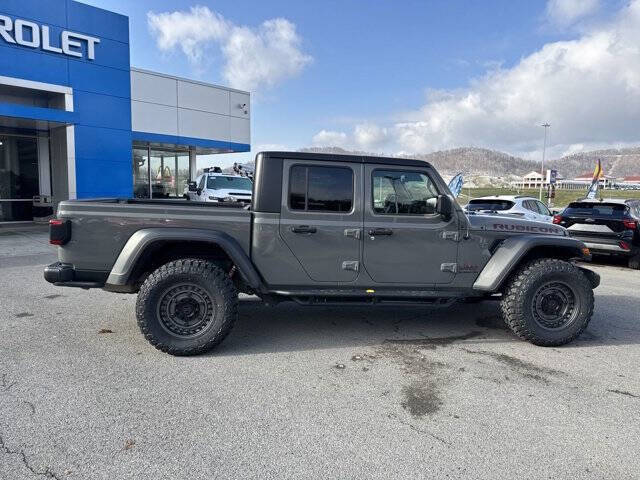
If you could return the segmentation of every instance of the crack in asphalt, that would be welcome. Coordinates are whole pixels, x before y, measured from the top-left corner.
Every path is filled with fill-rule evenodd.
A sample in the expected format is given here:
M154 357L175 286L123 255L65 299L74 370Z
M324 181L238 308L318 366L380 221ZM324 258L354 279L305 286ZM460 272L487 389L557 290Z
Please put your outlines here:
M609 392L618 394L631 397L634 398L640 398L640 395L637 395L629 392L616 389L608 389L607 391Z
M15 381L10 384L7 384L7 375L8 374L4 373L0 376L0 388L5 391L7 391L11 389L16 383Z
M396 415L392 413L388 414L388 418L394 419L403 425L408 426L412 430L423 435L427 435L444 444L444 445L451 446L451 443L441 437L426 430L418 427L409 422L402 419Z
M36 470L31 464L28 459L23 449L15 450L9 448L6 444L2 435L0 435L0 450L6 454L11 455L17 455L21 460L23 464L29 471L35 475L56 480L64 480L48 467L43 471Z
M36 411L35 404L30 401L21 399L20 399L9 390L18 383L14 381L8 384L7 381L7 373L3 373L0 377L0 391L7 393L8 395L12 397L19 402L28 406L30 410L32 415L35 415Z

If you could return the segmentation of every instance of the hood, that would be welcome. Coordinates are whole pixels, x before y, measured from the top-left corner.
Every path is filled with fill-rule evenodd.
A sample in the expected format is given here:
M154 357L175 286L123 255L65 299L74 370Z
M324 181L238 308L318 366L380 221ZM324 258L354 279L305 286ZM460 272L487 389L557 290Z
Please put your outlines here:
M564 236L568 236L568 231L563 227L553 224L544 222L534 221L503 215L471 215L467 217L473 230L494 231L508 233L533 234Z

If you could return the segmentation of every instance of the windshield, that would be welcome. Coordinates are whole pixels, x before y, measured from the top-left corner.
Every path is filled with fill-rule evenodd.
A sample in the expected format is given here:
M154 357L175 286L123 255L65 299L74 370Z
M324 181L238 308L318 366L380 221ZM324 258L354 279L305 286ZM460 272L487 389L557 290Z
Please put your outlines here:
M624 217L628 206L621 204L593 203L573 202L564 210L563 215L569 216L573 215L582 216L605 217L620 218Z
M478 200L471 200L468 205L467 208L468 211L478 211L482 210L497 211L503 211L508 210L514 206L514 202L506 200L476 199Z
M207 189L219 190L222 189L251 192L253 185L250 179L244 177L222 176L210 176L207 180Z

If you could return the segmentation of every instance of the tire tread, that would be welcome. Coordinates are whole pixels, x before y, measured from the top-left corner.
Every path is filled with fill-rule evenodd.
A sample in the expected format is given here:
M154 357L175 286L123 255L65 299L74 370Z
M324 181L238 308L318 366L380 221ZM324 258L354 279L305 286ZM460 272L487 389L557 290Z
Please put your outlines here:
M582 271L571 263L563 260L551 258L543 258L534 260L524 264L511 277L504 292L501 307L505 323L519 338L540 346L557 346L567 344L579 336L587 327L592 315L594 306L594 297L590 283ZM526 287L528 282L533 282L537 276L548 273L553 272L558 274L565 273L574 276L577 282L582 283L589 291L587 308L589 312L588 316L579 329L568 336L553 340L541 337L530 326L526 319L526 313L523 309L526 295L530 294Z
M237 292L233 283L226 273L217 265L213 262L205 260L192 258L187 258L172 261L160 267L148 276L139 291L136 303L136 314L138 326L148 342L160 351L177 356L187 356L200 354L209 351L221 343L231 330L237 318L238 300ZM198 342L192 346L185 348L178 348L159 341L150 330L145 313L145 308L155 286L168 277L177 274L193 274L205 279L214 284L224 298L223 317L220 327L213 335L207 335L204 341Z

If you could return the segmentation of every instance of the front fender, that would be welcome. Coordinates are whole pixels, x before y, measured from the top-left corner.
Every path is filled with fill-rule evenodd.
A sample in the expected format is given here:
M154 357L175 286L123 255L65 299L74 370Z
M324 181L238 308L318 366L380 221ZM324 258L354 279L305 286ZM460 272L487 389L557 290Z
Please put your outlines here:
M546 248L551 249L545 256L554 257L554 249L558 258L577 258L589 260L590 256L586 247L582 242L570 237L560 237L537 235L517 235L503 241L479 275L473 285L473 289L488 292L493 292L498 290L506 279L527 255L535 249Z
M243 278L254 290L261 291L263 286L261 278L250 259L237 241L229 235L223 232L201 229L175 228L149 228L136 231L129 239L120 253L108 277L106 285L121 286L127 285L137 262L147 248L157 241L192 241L205 242L217 245L231 258Z

